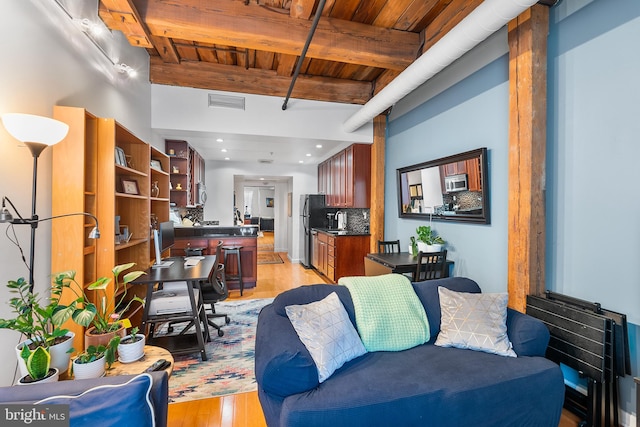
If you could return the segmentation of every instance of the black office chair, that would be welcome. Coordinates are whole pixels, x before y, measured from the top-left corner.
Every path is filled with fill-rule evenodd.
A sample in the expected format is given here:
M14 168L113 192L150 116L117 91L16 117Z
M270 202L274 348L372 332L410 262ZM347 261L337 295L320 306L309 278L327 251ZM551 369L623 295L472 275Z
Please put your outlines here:
M445 277L446 273L446 261L447 249L439 252L419 252L417 256L417 263L416 270L413 277L413 281L416 282L441 278Z
M230 319L228 315L223 313L217 313L215 309L215 303L224 300L228 297L228 289L226 283L224 263L220 262L223 259L222 252L223 241L219 241L216 247L216 259L213 267L207 281L200 282L201 295L202 301L205 306L208 304L211 308L206 314L208 324L216 329L219 337L224 336L224 332L221 327L210 319L215 318L224 317L226 325L230 323ZM170 284L170 289L175 289L179 286L186 286L185 282L174 282ZM173 322L168 324L168 333L174 332ZM183 329L183 333L193 326L193 322L191 322Z
M202 298L205 305L210 305L211 311L207 313L207 323L216 329L219 337L223 337L224 333L219 325L208 319L224 317L226 325L230 323L230 319L228 315L223 313L217 313L215 309L215 303L227 299L229 292L226 284L225 265L219 261L222 260L222 251L223 241L219 241L216 247L216 260L208 281L201 284Z
M378 240L378 253L399 253L401 252L400 247L400 241L398 240L392 241L388 241Z

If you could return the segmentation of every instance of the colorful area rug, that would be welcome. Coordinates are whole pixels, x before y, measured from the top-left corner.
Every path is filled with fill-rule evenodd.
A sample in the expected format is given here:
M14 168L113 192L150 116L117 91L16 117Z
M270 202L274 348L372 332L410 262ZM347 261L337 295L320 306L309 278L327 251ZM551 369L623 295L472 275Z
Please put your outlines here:
M257 264L279 264L284 262L282 260L278 253L268 252L258 252L257 255Z
M224 336L219 338L216 330L210 327L212 341L206 344L207 361L202 361L198 353L175 356L174 369L169 381L169 402L180 402L248 392L257 390L254 371L255 335L258 314L263 307L272 302L272 298L235 301L228 301L216 303L216 312L228 314L231 320L229 324L223 326ZM219 324L224 324L224 318L214 320Z

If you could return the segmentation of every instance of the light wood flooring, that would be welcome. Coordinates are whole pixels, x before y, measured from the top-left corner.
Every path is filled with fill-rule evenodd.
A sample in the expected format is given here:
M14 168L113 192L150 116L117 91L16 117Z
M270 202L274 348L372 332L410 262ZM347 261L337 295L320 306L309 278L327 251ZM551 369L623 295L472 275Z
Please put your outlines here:
M256 391L242 394L178 403L169 404L168 417L168 427L265 427L266 425ZM287 258L287 253L281 253L284 264L268 264L258 265L257 286L253 289L245 289L244 296L240 296L239 291L232 291L228 300L235 300L273 297L288 289L306 284L327 283L322 277L313 270L304 269L300 264L292 264ZM577 427L579 419L568 412L564 411L559 427ZM265 232L263 237L258 238L259 245L273 244L273 233Z

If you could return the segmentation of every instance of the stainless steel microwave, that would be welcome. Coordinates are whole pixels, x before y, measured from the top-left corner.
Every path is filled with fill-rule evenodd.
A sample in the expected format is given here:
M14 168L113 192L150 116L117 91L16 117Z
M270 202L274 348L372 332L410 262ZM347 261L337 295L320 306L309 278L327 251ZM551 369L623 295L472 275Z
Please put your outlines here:
M457 174L459 175L445 176L445 188L447 193L462 191L468 190L468 183L467 174Z

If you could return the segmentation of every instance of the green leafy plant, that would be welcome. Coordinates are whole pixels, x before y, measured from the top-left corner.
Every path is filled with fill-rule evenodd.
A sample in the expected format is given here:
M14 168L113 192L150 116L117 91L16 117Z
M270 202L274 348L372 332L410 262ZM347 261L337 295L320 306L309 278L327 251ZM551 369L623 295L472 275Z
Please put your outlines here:
M438 244L442 244L447 243L440 236L436 235L435 231L429 226L419 226L416 230L417 236L417 240L424 243L428 245Z
M62 337L69 331L60 327L63 322L53 316L58 304L58 298L52 298L47 305L42 304L38 294L30 291L30 286L24 278L20 278L17 280L12 280L8 282L7 286L12 294L17 294L9 300L9 304L16 316L11 319L0 319L0 328L14 330L20 332L36 346L40 346L47 349L55 343L56 338Z
M20 356L25 360L28 373L32 380L40 380L45 378L49 373L51 357L49 352L45 347L41 346L36 347L35 350L31 350L28 345L23 345Z
M110 369L116 358L116 352L120 337L115 335L106 346L101 344L97 346L93 345L88 346L87 349L77 355L73 362L79 364L84 364L92 362L104 357L108 369Z
M142 339L138 337L137 334L139 332L139 328L137 326L132 328L130 334L122 338L120 336L116 336L113 338L117 341L116 346L116 348L118 344L131 344L136 342Z
M122 315L127 311L134 302L144 305L144 300L135 295L127 302L127 284L146 273L139 271L132 271L125 274L120 282L120 274L134 266L135 262L115 266L112 270L113 278L102 277L86 287L87 291L95 291L95 297L93 301L83 292L77 291L84 288L75 280L76 271L70 270L55 274L52 289L52 295L60 296L65 288L71 289L77 298L67 305L59 304L54 308L53 316L54 322L63 322L71 318L79 325L85 327L94 326L97 333L103 334L116 331L121 328ZM107 288L113 279L115 283L113 294L119 296L114 304L108 302Z

